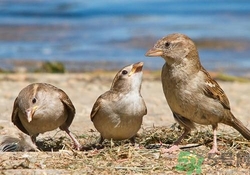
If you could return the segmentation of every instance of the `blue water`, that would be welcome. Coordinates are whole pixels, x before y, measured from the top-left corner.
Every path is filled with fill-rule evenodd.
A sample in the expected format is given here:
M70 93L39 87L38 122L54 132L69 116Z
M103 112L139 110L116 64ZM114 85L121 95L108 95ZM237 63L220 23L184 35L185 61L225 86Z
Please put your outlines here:
M144 61L147 68L154 69L160 69L163 63L162 59L144 57L145 52L152 46L156 40L168 34L178 32L185 33L194 40L215 39L219 39L243 41L248 44L241 47L216 49L214 48L199 48L201 60L204 66L210 70L220 70L228 73L241 75L250 72L250 0L178 0L153 0L155 1L144 0L124 1L112 0L101 1L95 0L88 1L76 0L0 0L0 67L5 68L11 68L10 64L6 66L2 60L55 60L59 61L92 62L106 61L126 63L131 63L139 61Z

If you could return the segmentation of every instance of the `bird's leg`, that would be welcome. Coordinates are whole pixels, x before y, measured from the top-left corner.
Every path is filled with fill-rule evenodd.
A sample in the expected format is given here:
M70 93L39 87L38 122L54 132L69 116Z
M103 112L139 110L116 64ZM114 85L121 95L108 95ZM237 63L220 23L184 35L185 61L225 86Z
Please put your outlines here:
M38 134L30 136L31 140L34 145L33 146L35 147L33 147L35 151L40 152L40 151L37 146L36 143L36 137L40 134ZM25 140L25 139L22 135L21 138Z
M69 136L72 140L74 144L74 149L79 150L81 149L81 145L77 140L72 134L69 130L70 129L66 128L65 131Z
M217 125L212 125L213 131L213 144L212 148L209 152L209 153L214 154L220 154L219 150L218 152L217 143L217 126L219 125L215 124Z
M179 145L184 137L192 130L189 128L184 128L184 132L183 133L174 143L171 147L167 149L165 148L166 149L161 149L161 152L164 153L171 153L176 151L180 149L179 146Z
M134 136L129 139L133 146L134 144L135 146L135 137L137 136Z
M33 143L36 145L36 137L39 135L31 135L30 137Z
M102 136L101 134L98 142L98 144L102 144L104 140L104 138Z
M135 135L129 139L131 143L134 147L134 148L139 149L140 148L138 143L136 143L136 136L138 136L138 134Z

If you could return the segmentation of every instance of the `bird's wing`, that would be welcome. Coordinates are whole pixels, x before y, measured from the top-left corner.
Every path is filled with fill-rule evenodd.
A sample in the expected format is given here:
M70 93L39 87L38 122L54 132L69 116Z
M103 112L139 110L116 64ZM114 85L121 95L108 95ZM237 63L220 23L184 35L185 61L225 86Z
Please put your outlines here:
M65 92L60 89L58 89L59 95L59 97L61 101L66 109L68 113L68 116L66 121L63 126L59 127L64 130L63 128L66 127L68 128L71 124L74 118L75 114L75 108L73 104Z
M146 104L141 95L140 95L142 99L143 104L145 109L144 111L144 115L148 114L147 113L147 108Z
M98 97L98 98L94 104L91 112L90 117L90 118L92 122L94 118L97 113L103 105L105 102L106 101L112 101L110 100L114 101L114 98L116 102L118 100L121 98L116 98L120 95L118 93L114 93L114 92L110 90L110 91L105 92L105 93Z
M24 128L23 124L22 124L18 114L19 109L18 104L18 100L20 99L16 98L14 102L14 104L12 114L11 119L15 126L16 125L23 133L24 131L24 133L29 135L28 131Z
M212 79L208 72L203 68L202 70L206 75L208 78L206 82L204 90L206 95L211 98L219 100L219 101L223 106L224 108L229 109L230 109L230 106L229 101L226 95L219 85L216 81Z
M102 100L101 95L96 101L93 106L90 116L91 121L93 121L94 118L97 113L101 107Z

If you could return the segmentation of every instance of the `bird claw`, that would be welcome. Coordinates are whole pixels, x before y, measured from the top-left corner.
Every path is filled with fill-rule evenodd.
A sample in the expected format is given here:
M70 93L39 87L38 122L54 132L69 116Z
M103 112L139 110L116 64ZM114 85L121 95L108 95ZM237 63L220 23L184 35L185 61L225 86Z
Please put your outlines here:
M211 154L215 154L220 155L220 153L217 148L213 148L207 153Z
M80 151L82 147L79 143L74 143L73 149L78 150L76 151Z

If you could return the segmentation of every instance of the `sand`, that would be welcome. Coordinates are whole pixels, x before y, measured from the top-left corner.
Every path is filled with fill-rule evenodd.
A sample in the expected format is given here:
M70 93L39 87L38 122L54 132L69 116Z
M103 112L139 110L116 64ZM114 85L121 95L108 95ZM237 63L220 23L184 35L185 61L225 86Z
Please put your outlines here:
M97 97L109 89L114 76L115 76L116 72L93 72L91 73L79 73L75 74L71 73L59 74L30 74L26 73L22 74L0 74L0 110L1 114L0 123L0 134L3 135L9 134L16 135L19 131L11 122L11 114L14 101L21 89L31 83L38 82L44 82L49 83L65 91L71 99L76 109L76 113L75 118L70 128L73 133L79 135L83 134L91 130L95 130L89 116L93 105ZM173 118L164 96L159 75L153 75L148 72L144 73L141 93L147 105L148 113L144 118L142 127L163 126L169 127L175 122ZM229 99L231 105L231 109L234 115L239 119L250 129L250 121L249 117L250 111L250 99L248 94L250 93L250 83L228 82L219 82L219 83L226 93ZM59 130L39 135L38 138L42 138L48 135L52 136L56 133L64 134L65 133ZM219 125L219 130L223 130L229 128L224 125ZM209 126L204 126L210 129L212 128ZM229 130L234 131L231 127Z
M140 147L127 146L128 144L112 147L107 146L103 149L98 150L80 151L76 152L71 149L71 142L69 138L64 148L58 151L54 150L37 152L2 152L0 157L0 174L87 174L181 174L175 168L178 163L178 154L160 155L160 149L155 148L151 149ZM98 135L92 123L89 116L93 105L97 97L109 89L116 72L93 72L91 73L81 73L75 74L71 73L61 74L0 74L0 110L1 114L0 121L0 139L4 136L11 136L18 137L20 132L11 122L11 116L13 103L21 89L31 83L38 82L44 82L52 84L64 90L71 99L76 109L76 113L75 118L70 128L73 133L80 139L81 144L86 145L89 140L96 142ZM240 134L231 128L221 124L218 132L219 138L218 143L223 153L222 157L209 158L207 154L209 146L203 144L196 148L192 148L188 151L204 156L204 161L201 168L203 173L208 174L244 174L249 173L249 154L245 154L250 151L247 142L238 142L234 139ZM145 71L143 81L141 93L147 105L148 113L144 118L143 125L141 130L140 143L152 136L149 131L149 136L143 135L145 127L152 130L152 126L162 126L167 128L157 130L152 132L156 137L157 133L162 133L160 140L165 136L170 137L172 132L169 127L175 123L162 91L161 83L159 74L155 74ZM219 81L219 83L226 93L231 103L231 108L234 115L244 123L249 129L250 100L248 96L250 89L250 83L228 82L223 82ZM53 144L61 136L69 137L63 132L58 129L44 134L40 134L37 140L42 141L51 138ZM223 157L228 151L233 153L229 158L232 163L228 163ZM211 131L211 126L201 126L196 129L207 129ZM195 138L197 131L193 131L189 138ZM238 155L244 155L242 161ZM203 138L212 140L212 134L209 138ZM180 134L176 129L176 136Z

